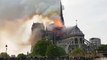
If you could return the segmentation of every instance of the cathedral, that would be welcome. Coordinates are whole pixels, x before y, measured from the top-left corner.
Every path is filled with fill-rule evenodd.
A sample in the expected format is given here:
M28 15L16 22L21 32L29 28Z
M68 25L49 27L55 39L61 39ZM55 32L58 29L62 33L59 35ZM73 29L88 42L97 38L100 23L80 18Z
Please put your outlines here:
M87 51L93 51L98 48L98 46L90 41L89 41L84 38L85 35L84 34L77 25L67 28L60 29L56 28L55 27L52 31L48 30L48 28L45 29L42 23L34 23L32 26L32 35L33 33L35 38L36 37L38 36L39 38L38 39L36 38L37 40L41 40L39 39L46 37L44 38L48 38L48 40L52 41L53 44L57 44L56 45L65 49L66 53L70 53L71 52L75 49L77 48L81 48ZM36 44L34 42L36 41L33 41L32 45L33 43ZM95 42L97 40L96 38Z
M36 35L37 38L37 36L41 38L47 37L45 38L47 38L53 42L53 44L57 44L56 45L65 49L66 53L68 53L72 51L77 48L81 48L87 50L88 51L92 51L96 49L96 44L91 43L94 41L96 41L96 39L90 41L93 41L91 42L89 41L84 38L85 35L84 34L80 29L77 24L74 26L67 28L69 27L63 27L65 26L61 27L56 27L58 26L54 27L53 28L54 24L52 24L49 26L53 29L49 29L48 27L44 28L44 25L41 23L34 23L32 26L32 34L35 34L34 35L34 39ZM64 22L62 9L62 5L61 4L61 9L60 14L63 25L64 25ZM37 34L34 33L39 33ZM33 42L34 44L34 41Z
M91 51L95 51L97 48L98 50L98 48L101 44L101 40L98 38L91 38L91 41L87 40L84 38L85 34L81 31L77 25L74 26L69 28L67 28L63 30L64 34L63 33L63 38L62 38L59 40L57 40L56 45L65 49L66 53L70 53L71 52L75 49L77 48L81 48L89 52ZM93 39L93 40L92 41L92 39Z
M85 42L84 39L85 41L84 34L79 28L76 24L75 26L65 29L64 38L63 39L58 41L57 44L59 46L65 49L66 52L68 53L75 49L76 48L80 47L78 48L84 48L86 46L84 42Z

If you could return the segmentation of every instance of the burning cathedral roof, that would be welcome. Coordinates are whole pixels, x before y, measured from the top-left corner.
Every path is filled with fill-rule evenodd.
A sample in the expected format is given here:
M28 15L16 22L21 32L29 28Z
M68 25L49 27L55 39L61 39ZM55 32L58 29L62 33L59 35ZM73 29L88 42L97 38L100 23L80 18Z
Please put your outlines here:
M72 27L71 27L67 29L66 30L66 35L69 36L84 36L84 33L79 29L77 25Z

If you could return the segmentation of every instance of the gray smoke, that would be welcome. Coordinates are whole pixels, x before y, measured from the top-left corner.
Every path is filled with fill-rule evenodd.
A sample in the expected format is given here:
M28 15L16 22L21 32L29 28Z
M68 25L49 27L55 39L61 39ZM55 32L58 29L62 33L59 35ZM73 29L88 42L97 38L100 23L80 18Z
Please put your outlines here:
M46 15L49 18L51 18L55 16L59 16L60 14L60 0L0 0L0 43L1 41L0 45L0 49L1 47L0 52L1 52L5 51L5 47L4 47L7 43L9 51L8 52L9 54L20 53L20 52L23 53L27 53L25 52L30 50L29 46L28 46L26 45L27 41L28 37L29 39L30 33L30 28L28 27L31 27L32 22L29 22L32 20L28 18L30 18L34 15L41 15L45 17ZM41 32L39 33L40 30L37 27L34 31L35 35L34 33L31 38L32 38L39 35L36 35L41 33ZM41 19L46 21L48 19ZM38 38L40 37L41 39L40 34ZM37 34L35 33L38 32ZM23 44L24 41L24 46ZM29 45L29 43L27 44ZM27 47L29 48L26 48Z
M0 19L3 20L3 19L6 20L13 20L24 17L25 16L29 16L35 13L36 14L40 14L45 16L49 16L54 14L52 13L57 14L59 14L60 6L60 0L0 0Z

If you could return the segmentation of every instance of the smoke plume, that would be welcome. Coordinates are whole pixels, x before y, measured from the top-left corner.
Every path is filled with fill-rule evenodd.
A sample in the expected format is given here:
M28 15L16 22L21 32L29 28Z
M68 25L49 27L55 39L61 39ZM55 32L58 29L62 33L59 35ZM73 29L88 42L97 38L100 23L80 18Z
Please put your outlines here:
M46 26L51 25L49 24L53 23L53 19L54 21L53 17L59 17L60 15L60 0L0 0L0 52L4 52L5 50L5 46L7 43L8 47L8 53L11 54L26 53L28 51L30 51L30 45L29 40L32 33L31 32L31 28L33 23L36 22L42 23ZM35 31L37 31L39 30L37 27ZM34 35L36 35L36 32L35 33Z

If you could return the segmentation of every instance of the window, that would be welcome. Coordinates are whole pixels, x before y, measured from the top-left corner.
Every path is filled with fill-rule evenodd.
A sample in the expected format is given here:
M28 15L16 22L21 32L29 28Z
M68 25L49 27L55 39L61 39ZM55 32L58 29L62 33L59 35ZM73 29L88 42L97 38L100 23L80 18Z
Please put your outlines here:
M72 43L73 45L73 40Z
M75 38L75 44L78 44L78 40L79 39Z
M83 41L82 38L80 38L80 42L82 45Z

